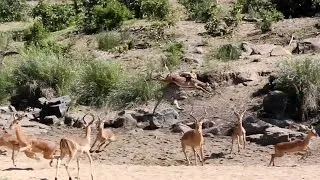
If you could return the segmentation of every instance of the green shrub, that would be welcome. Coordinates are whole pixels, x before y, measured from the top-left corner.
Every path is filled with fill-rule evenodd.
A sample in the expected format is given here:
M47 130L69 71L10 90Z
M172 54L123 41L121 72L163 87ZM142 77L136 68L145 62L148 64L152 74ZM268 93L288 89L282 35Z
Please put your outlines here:
M75 18L76 14L75 11L71 5L67 4L47 4L42 0L41 0L36 7L35 6L32 13L34 18L35 17L40 17L43 24L46 29L51 32L58 31L66 28L70 26L75 23Z
M109 31L111 32L106 32L99 35L98 38L98 48L101 50L110 51L108 50L113 50L117 47L122 46L120 47L125 47L128 49L132 49L134 45L134 41L133 38L131 38L129 33L127 32L123 32Z
M87 64L82 72L81 79L81 83L78 90L77 90L79 95L78 99L78 103L86 105L91 105L101 107L107 104L109 95L111 91L115 88L123 76L123 69L118 62L102 61L92 61Z
M281 13L274 8L273 8L269 10L262 10L260 14L261 14L262 19L260 23L258 24L263 33L271 30L272 21L273 22L275 22L280 20L284 18L283 17L282 13Z
M168 15L169 16L172 12L172 8L170 2L169 4L169 0L140 0L141 5L141 9L143 17L146 17L150 19L161 20L166 20Z
M133 77L128 77L124 80L120 82L116 88L110 93L109 100L112 105L122 108L122 107L129 106L134 104L146 102L146 101L154 99L158 96L161 91L159 90L162 88L161 84L155 81L153 81L149 80L147 76L143 75L137 75Z
M32 45L38 46L44 44L43 40L48 37L49 33L48 32L44 27L41 21L36 21L30 28L25 30L23 35L24 39L22 40L26 41L26 44L27 46Z
M83 5L85 9L84 12L85 12L85 16L83 26L86 32L90 33L102 31L107 30L111 30L120 26L123 22L124 21L132 18L133 16L132 14L125 5L116 0L107 0L91 2L84 2L86 0L83 0Z
M7 100L8 100L8 98L12 93L13 90L15 86L14 84L14 80L11 75L11 72L4 68L1 68L0 71L0 104Z
M179 0L180 3L185 6L189 14L189 18L192 20L194 20L202 22L206 22L213 16L212 11L215 11L215 9L217 5L217 1L215 0Z
M27 5L25 0L0 0L0 22L1 22L20 21L25 20L27 13Z
M0 51L2 51L7 50L9 46L12 41L12 37L10 33L5 32L1 32L3 33L0 33Z
M241 54L241 51L236 47L230 44L226 44L226 45L221 46L218 51L216 55L217 58L223 61L227 61L240 59L239 58Z
M22 87L30 83L35 84L39 87L43 87L47 88L50 87L54 89L59 95L71 94L71 89L76 71L76 66L71 60L64 57L55 53L48 49L30 48L26 49L20 62L17 68L13 71L13 75L15 79L15 84L17 88Z
M295 119L303 121L307 120L307 116L308 112L312 111L316 111L319 109L320 95L320 63L318 59L308 59L302 59L304 60L298 59L291 62L287 62L281 69L278 74L278 80L277 78L276 88L281 90L287 93L293 100L295 106L296 112L294 112L296 115Z
M145 18L159 20L171 21L173 17L173 9L169 1L170 0L118 0L127 6L129 10L133 12L135 17L140 19Z
M164 61L165 65L170 69L171 69L180 65L184 56L184 45L180 42L173 42L169 44L168 45L166 49L166 54L167 52L166 59Z

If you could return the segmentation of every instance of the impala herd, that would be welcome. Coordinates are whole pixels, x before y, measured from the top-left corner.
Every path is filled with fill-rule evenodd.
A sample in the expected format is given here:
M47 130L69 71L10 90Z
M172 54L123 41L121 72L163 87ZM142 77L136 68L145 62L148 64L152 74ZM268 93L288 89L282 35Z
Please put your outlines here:
M72 179L68 168L70 163L75 157L78 154L82 155L84 153L89 158L91 178L93 180L92 163L91 153L96 152L98 153L104 150L109 143L116 140L116 135L109 129L104 129L104 125L105 119L101 118L102 113L97 116L98 122L96 123L98 131L96 135L95 140L91 146L91 127L96 119L92 113L88 113L83 116L82 120L83 129L85 129L85 137L75 137L61 138L60 143L56 144L55 142L46 140L36 137L27 136L24 132L21 126L21 121L24 116L27 116L23 113L21 114L14 112L16 113L12 113L13 120L10 125L10 129L15 131L15 135L7 132L4 126L0 135L0 145L12 150L12 155L11 157L13 165L16 166L15 161L15 152L22 152L31 159L40 160L37 156L38 153L42 154L44 159L50 160L49 166L52 166L53 159L57 160L55 180L57 180L60 165L62 160L67 156L69 157L67 161L64 165L68 174L70 180ZM189 115L194 119L195 129L185 132L180 140L183 153L189 166L191 163L185 149L189 146L193 151L195 158L195 164L196 166L198 157L202 165L204 165L204 153L203 151L204 139L202 131L202 124L207 114L206 108L204 108L204 115L200 118L196 118L193 114L193 107ZM307 136L302 140L297 140L288 142L284 142L274 145L274 152L271 156L269 167L272 163L274 167L274 161L276 157L281 157L288 153L301 152L301 151L306 153L300 159L304 159L309 155L310 151L309 144L311 139L318 136L313 127L309 128ZM174 83L181 87L193 87L208 92L204 89L208 87L208 83L203 83L196 79L196 75L190 74L170 74L165 77L160 78L160 80L170 83ZM246 107L241 113L233 111L237 118L236 125L233 129L231 137L231 154L234 142L236 139L238 146L238 152L240 152L240 144L243 143L243 149L246 149L246 132L242 124L243 118L246 111ZM80 156L77 157L77 178L80 178ZM86 116L91 116L91 121L87 123ZM97 143L96 150L93 149ZM197 150L198 148L200 152L200 156Z

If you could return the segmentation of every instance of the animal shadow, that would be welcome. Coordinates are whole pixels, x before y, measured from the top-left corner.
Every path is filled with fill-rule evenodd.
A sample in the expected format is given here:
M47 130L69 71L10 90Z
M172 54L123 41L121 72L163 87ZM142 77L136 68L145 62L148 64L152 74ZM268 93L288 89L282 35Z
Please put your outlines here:
M213 153L209 156L207 156L203 159L205 160L212 159L224 158L225 156L226 155L222 152L218 152L220 153Z
M19 170L23 170L27 171L34 170L33 168L8 168L1 171L10 171Z

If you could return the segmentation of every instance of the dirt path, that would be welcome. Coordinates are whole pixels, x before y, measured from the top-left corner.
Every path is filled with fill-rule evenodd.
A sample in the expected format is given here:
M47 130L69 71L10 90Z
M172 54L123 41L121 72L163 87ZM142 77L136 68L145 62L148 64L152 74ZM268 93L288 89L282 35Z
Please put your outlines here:
M285 167L248 166L239 166L235 165L231 166L218 166L208 165L195 167L193 166L171 166L167 167L155 166L125 165L116 165L94 164L94 174L95 178L100 180L105 179L120 180L138 180L149 179L158 180L189 179L195 180L199 179L204 180L206 179L227 180L235 179L240 180L254 180L279 179L283 180L296 179L315 179L320 176L320 171L318 171L318 166L307 166ZM47 161L43 160L39 162L33 161L20 156L18 165L21 169L12 169L10 158L4 156L0 156L0 179L13 180L37 180L54 179L55 173L55 168L50 168ZM87 162L83 160L81 166L81 179L89 180L89 166ZM67 178L66 170L62 166L59 177L65 179ZM76 164L74 161L71 165L71 171L72 175L76 176ZM33 168L33 170L25 170L29 168Z

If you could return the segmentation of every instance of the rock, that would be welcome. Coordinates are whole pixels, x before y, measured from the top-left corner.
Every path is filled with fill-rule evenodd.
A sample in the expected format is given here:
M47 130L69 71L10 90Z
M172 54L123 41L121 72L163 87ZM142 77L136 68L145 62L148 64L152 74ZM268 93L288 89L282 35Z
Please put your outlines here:
M246 140L252 142L258 142L260 139L261 141L261 139L263 136L263 134L255 134L247 136L246 135Z
M316 37L314 38L309 38L302 41L298 43L298 48L299 52L304 53L302 54L309 53L320 53L320 37Z
M220 129L216 127L213 127L205 129L203 131L204 135L205 134L220 135L221 133Z
M79 119L77 119L72 125L72 127L79 128L85 127L84 126L83 121Z
M201 60L196 58L184 57L184 62L189 63L195 63L199 64L201 61Z
M245 53L245 55L251 55L253 51L253 49L251 48L249 43L248 42L244 42L241 44L241 48Z
M233 79L233 83L236 84L244 83L248 82L255 81L255 82L259 80L259 77L257 73L253 73L253 72L248 71L246 72L239 72L235 73L235 77Z
M76 118L69 115L66 115L64 118L64 124L70 126L71 126L78 120L80 119L78 118Z
M14 106L10 105L7 106L1 107L0 108L0 113L6 113L17 112Z
M204 50L200 47L196 47L195 50L196 53L200 54L204 54Z
M69 106L71 102L71 100L69 96L64 96L56 98L43 102L44 104L41 110L40 115L40 119L42 119L46 116L49 116L54 115L59 118L64 116L69 109Z
M267 128L272 127L272 125L261 120L254 116L248 116L243 119L243 127L244 127L246 131L246 135L261 134L263 134Z
M39 122L46 125L58 124L60 121L56 116L52 115L51 116L47 116L41 119L40 120Z
M251 47L253 51L252 54L268 55L270 55L271 51L276 47L276 45L270 44L262 44L260 45L252 45Z
M271 114L272 116L278 119L280 119L283 117L287 106L288 100L287 94L281 91L276 90L268 93L268 95L264 97L263 102L263 108L264 112Z
M270 55L273 56L283 56L292 55L291 52L290 52L281 46L276 46L278 47L273 48Z
M295 52L298 46L298 43L296 42L295 42L291 43L291 44L284 47L288 52L293 53Z
M259 144L265 146L269 145L273 145L282 142L287 142L297 138L300 139L304 137L304 135L303 133L290 130L282 128L276 127L269 127L271 128L267 128L265 132L259 141L256 142Z
M203 120L202 129L207 129L215 126L215 123L212 121L205 119ZM187 123L187 127L188 126L193 129L195 128L195 123L193 122L191 123Z
M170 128L172 125L177 123L178 121L179 113L175 110L171 108L163 110L159 113L160 114L155 115L149 123L149 127L147 127L147 129L152 130L152 129L165 128Z
M133 118L131 114L125 113L125 114L118 116L112 123L112 127L117 128L124 127L122 128L128 129L132 129L137 127L137 120Z
M263 119L263 121L271 124L281 128L285 128L291 126L291 125L295 124L295 122L291 120L283 120L268 118L261 118L262 121Z
M190 130L191 130L193 129L188 126L180 122L179 123L173 124L170 129L171 129L172 132L177 133L184 133Z

